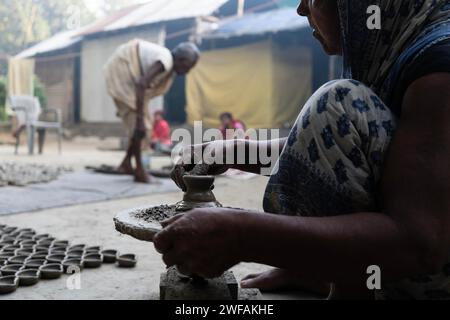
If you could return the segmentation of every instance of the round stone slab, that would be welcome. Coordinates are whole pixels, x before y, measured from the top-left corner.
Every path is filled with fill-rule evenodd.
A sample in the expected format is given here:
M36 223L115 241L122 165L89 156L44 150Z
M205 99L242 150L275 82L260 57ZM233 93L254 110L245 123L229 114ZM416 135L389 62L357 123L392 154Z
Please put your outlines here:
M136 208L129 210L124 211L118 214L114 219L115 226L117 231L123 234L128 235L142 241L153 242L154 236L162 230L162 226L156 222L148 222L144 220L136 218L136 215L139 211L149 209L144 207Z

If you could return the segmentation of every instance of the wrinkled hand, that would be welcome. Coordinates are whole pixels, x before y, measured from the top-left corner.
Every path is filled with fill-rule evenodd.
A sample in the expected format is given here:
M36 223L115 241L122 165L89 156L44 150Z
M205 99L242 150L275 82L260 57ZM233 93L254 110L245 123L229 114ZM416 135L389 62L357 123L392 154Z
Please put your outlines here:
M163 260L168 267L177 266L179 271L183 274L188 275L197 275L209 279L215 278L221 276L224 272L240 262L241 262L241 246L239 224L240 215L231 210L223 209L197 209L185 214L181 214L163 223L164 229L154 237L154 244L157 251L163 255Z
M224 173L230 169L232 165L222 164L206 164L202 155L207 154L214 157L217 154L222 154L225 156L227 147L231 147L224 141L215 141L201 145L195 145L184 147L179 154L179 159L176 159L176 164L171 174L172 179L182 191L186 192L186 186L184 182L183 177L194 169L199 163L203 167L200 174L196 175L219 175ZM225 164L225 161L221 162Z

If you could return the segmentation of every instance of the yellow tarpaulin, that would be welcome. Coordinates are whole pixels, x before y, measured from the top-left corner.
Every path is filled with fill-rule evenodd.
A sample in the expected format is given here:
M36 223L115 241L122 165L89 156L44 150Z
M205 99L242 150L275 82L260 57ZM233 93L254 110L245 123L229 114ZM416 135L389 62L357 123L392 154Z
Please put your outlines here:
M34 60L28 59L22 59L10 58L8 62L8 71L7 90L8 96L21 95L34 95L34 83L33 85L34 69L35 64ZM14 114L10 108L7 102L6 111L9 115Z
M205 127L218 127L220 113L231 112L236 118L245 122L248 128L280 128L287 124L294 123L303 105L312 93L312 54L310 49L306 47L293 46L280 48L270 40L253 44L230 49L216 50L203 53L199 63L189 74L187 80L187 106L188 120L192 125L194 121L203 121Z

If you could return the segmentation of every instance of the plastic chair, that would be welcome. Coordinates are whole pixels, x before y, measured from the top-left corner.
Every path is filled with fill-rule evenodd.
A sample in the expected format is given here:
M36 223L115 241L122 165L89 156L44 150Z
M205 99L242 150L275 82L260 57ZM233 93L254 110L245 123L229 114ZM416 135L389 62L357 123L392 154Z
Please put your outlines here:
M62 151L62 142L63 132L61 111L56 109L47 108L42 110L39 101L36 97L30 96L9 96L9 101L11 108L15 113L17 117L19 127L25 126L27 134L27 138L28 150L30 155L34 155L34 148L36 132L39 132L39 153L42 154L45 137L45 133L47 129L52 129L57 131L58 137L58 150L61 155ZM20 143L20 132L16 138L15 154L18 154L18 150ZM53 119L49 120L50 115ZM41 121L42 119L46 121Z

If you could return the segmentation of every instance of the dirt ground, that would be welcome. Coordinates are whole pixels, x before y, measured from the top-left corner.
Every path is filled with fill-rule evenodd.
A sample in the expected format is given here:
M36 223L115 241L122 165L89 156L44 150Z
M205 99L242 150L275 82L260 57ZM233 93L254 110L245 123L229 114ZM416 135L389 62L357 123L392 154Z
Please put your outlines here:
M81 275L81 290L69 290L67 284L67 276L55 281L42 281L32 288L21 288L12 295L0 296L0 299L137 299L145 300L158 299L160 274L164 272L165 268L160 256L154 249L152 244L138 241L126 236L121 235L114 230L113 217L122 210L146 205L150 206L175 203L181 199L182 193L177 193L149 196L62 208L0 217L0 223L14 226L34 228L40 233L49 233L61 239L69 240L74 244L84 243L91 245L100 245L105 249L117 248L121 253L136 253L140 259L136 269L121 269L107 264L100 269L83 271ZM58 156L56 146L52 143L48 144L44 155L31 157L26 154L25 146L21 148L21 154L17 156L13 155L13 147L9 145L0 145L0 160L64 165L68 165L78 170L87 165L95 165L106 164L115 165L120 162L123 152L113 150L119 145L115 139L100 141L94 138L90 139L83 138L64 143L63 154ZM215 191L218 200L226 205L261 210L262 197L267 180L264 176L245 181L221 179L220 186ZM247 274L266 270L270 267L253 264L242 264L234 268L238 280ZM281 294L264 294L265 299L280 299L311 298L310 296L300 293L285 293ZM156 158L152 163L155 168L168 164L171 160L167 158Z

